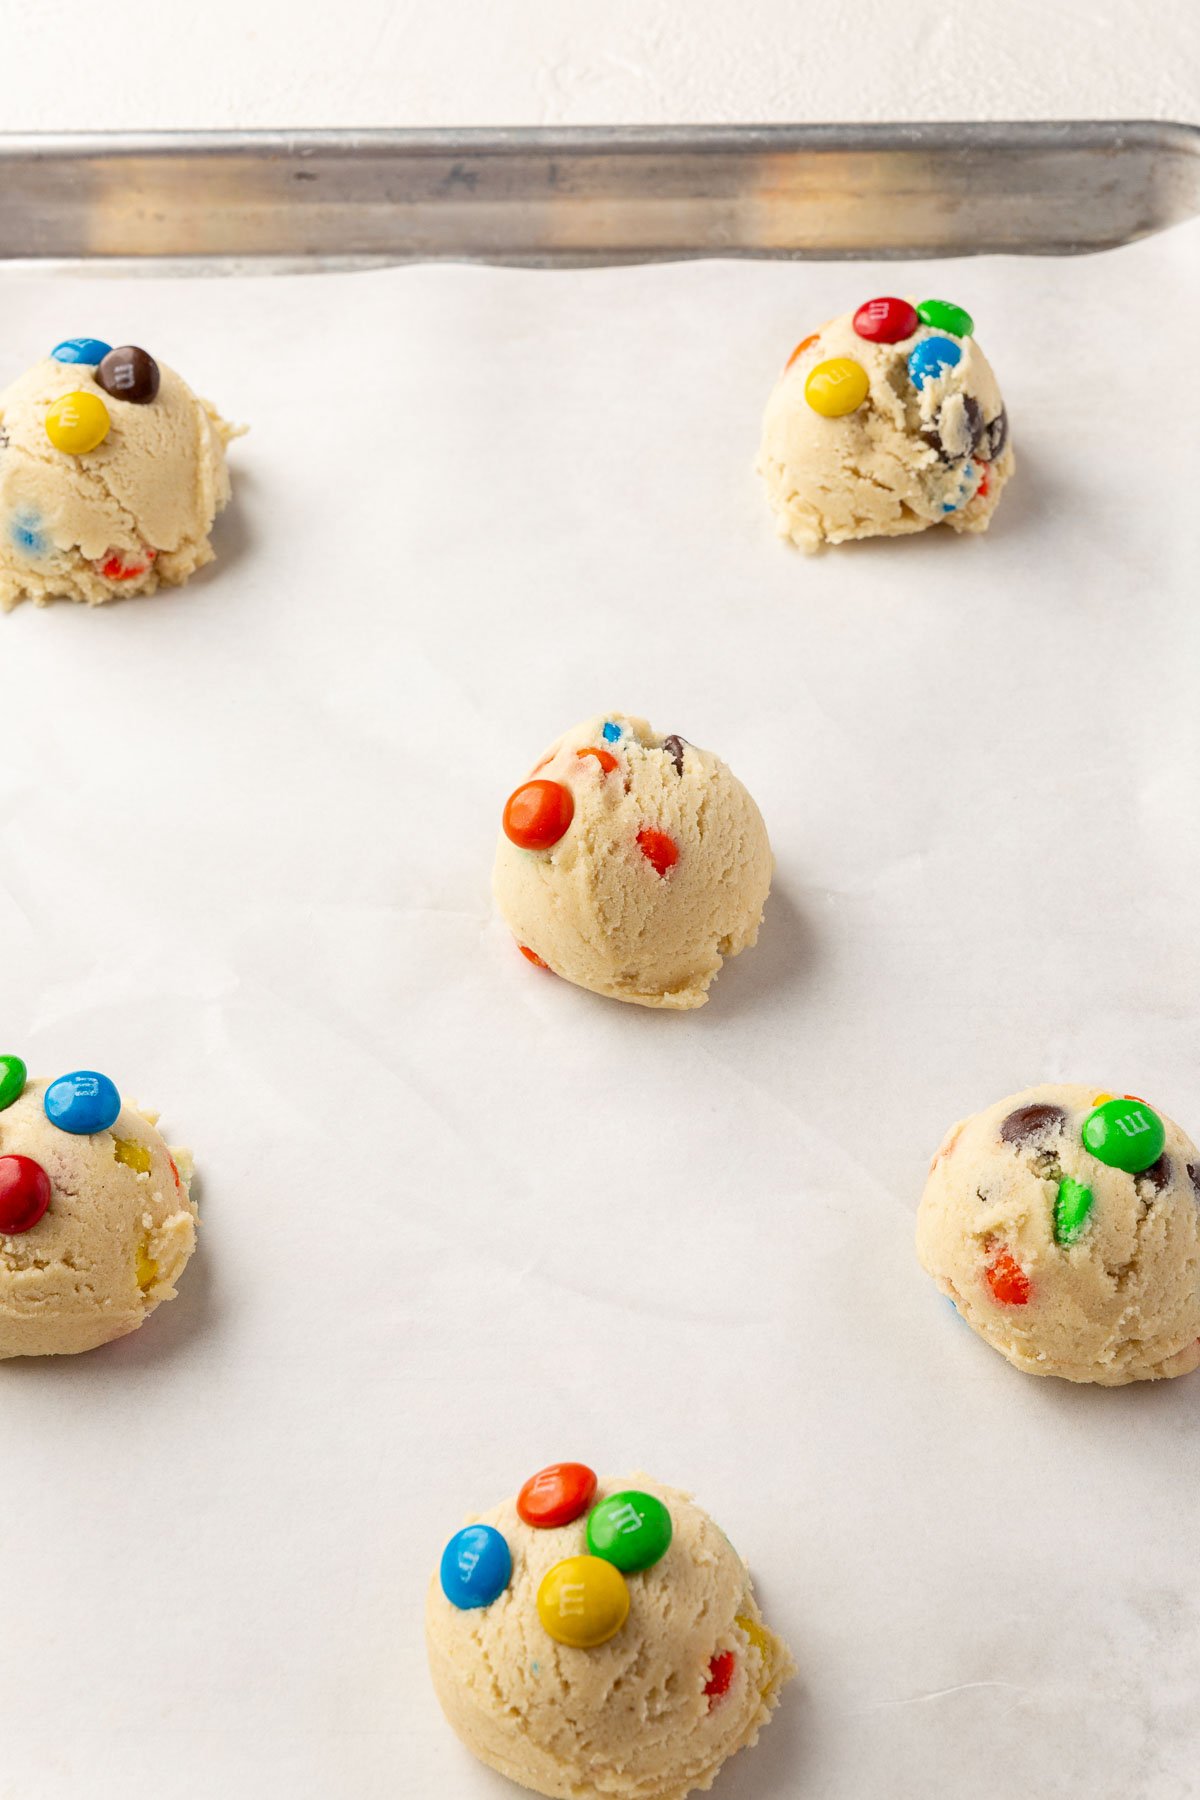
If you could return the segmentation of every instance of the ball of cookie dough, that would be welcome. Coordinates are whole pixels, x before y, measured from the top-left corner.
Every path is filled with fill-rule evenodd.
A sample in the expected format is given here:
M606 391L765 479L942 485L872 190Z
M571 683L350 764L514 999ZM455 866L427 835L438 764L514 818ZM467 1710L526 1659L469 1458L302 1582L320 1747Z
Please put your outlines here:
M994 374L973 336L973 319L954 303L880 297L825 324L796 347L767 404L758 463L780 534L807 551L857 538L907 534L945 523L957 532L985 531L1014 466L1007 417Z
M175 1297L175 1284L195 1247L196 1211L188 1192L192 1161L186 1150L169 1149L155 1127L155 1116L123 1103L109 1079L92 1071L78 1071L51 1083L28 1080L18 1058L0 1058L0 1358L85 1352L137 1329L162 1301Z
M917 1256L969 1325L1013 1363L1028 1372L1109 1385L1185 1374L1200 1365L1200 1153L1178 1126L1139 1099L1072 1085L1044 1085L1012 1096L952 1127L933 1161L917 1218Z
M429 1587L426 1614L427 1649L435 1689L448 1720L467 1747L483 1762L536 1793L580 1800L623 1796L630 1800L674 1800L710 1784L729 1756L755 1742L794 1667L789 1651L762 1621L747 1569L722 1532L687 1495L637 1475L628 1482L600 1481L584 1465L560 1463L531 1478L516 1497L480 1516L451 1539Z
M643 719L611 713L589 719L559 739L507 802L492 883L501 911L526 956L592 992L651 1007L687 1009L702 1005L724 959L755 943L773 869L766 828L753 798L719 758L673 734L660 738Z
M225 449L235 431L173 371L136 346L111 347L96 339L68 340L0 393L0 606L8 609L26 597L40 603L56 597L97 604L121 595L152 592L162 585L180 585L214 558L210 536L215 517L231 496Z

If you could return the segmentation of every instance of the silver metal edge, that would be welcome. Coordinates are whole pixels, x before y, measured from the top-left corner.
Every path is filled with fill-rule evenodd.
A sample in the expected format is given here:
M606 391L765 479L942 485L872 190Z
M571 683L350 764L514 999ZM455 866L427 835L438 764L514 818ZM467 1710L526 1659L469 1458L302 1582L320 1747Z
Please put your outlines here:
M1200 213L1200 127L1168 121L485 128L419 130L0 134L0 258L36 266L134 262L141 267L341 267L445 259L567 266L700 256L815 257L1076 253L1122 244Z

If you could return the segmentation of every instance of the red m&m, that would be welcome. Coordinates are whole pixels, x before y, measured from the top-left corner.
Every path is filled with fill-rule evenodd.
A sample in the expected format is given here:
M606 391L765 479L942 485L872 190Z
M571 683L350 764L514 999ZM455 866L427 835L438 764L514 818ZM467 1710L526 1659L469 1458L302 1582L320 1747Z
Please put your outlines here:
M518 1515L529 1526L544 1529L552 1529L571 1523L589 1508L598 1483L595 1473L585 1465L567 1462L548 1466L526 1481L519 1492L516 1503Z
M710 1663L704 1693L709 1702L709 1711L727 1693L732 1683L736 1666L736 1658L733 1651L724 1651L717 1654Z
M884 343L896 343L911 336L919 329L920 321L917 311L907 300L886 295L872 299L860 306L854 316L853 323L856 334L868 341Z
M680 853L677 845L669 835L657 829L646 827L637 834L637 843L643 854L654 868L661 878L678 862Z
M570 826L574 812L574 803L570 791L560 783L543 778L526 781L509 798L503 813L503 829L507 837L519 848L531 850L548 849L561 840Z
M41 1165L26 1156L13 1154L0 1157L0 1235L16 1235L26 1232L38 1223L48 1208L51 1197L51 1184Z

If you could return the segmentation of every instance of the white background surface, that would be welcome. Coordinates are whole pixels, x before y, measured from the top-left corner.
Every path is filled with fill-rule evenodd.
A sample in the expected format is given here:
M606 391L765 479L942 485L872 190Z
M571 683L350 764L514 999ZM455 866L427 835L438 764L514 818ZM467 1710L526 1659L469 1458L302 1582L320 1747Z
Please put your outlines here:
M427 1574L460 1518L561 1456L692 1486L743 1551L802 1671L762 1744L721 1777L721 1800L1184 1799L1194 1792L1200 1671L1196 1380L1106 1393L1021 1378L965 1329L914 1264L911 1223L928 1156L953 1118L1041 1076L1134 1090L1199 1129L1200 975L1196 960L1196 427L1182 404L1200 247L1193 229L1101 259L906 269L905 285L969 304L1007 393L1021 467L985 541L932 535L804 560L774 540L751 468L761 401L792 343L833 310L895 285L895 269L715 265L563 276L438 269L253 283L7 281L3 298L12 371L68 331L146 343L254 430L234 447L236 505L219 526L220 562L181 593L92 611L64 605L0 619L5 1043L39 1072L98 1065L197 1151L204 1233L180 1297L135 1338L81 1359L0 1367L6 1541L0 1643L2 1800L392 1800L396 1795L498 1800L511 1791L459 1749L428 1690L419 1622ZM526 966L489 910L490 851L504 797L561 727L608 703L724 753L763 806L779 861L760 946L728 967L699 1014L661 1016L595 999Z
M0 0L0 57L6 72L3 129L342 126L1096 117L1196 119L1200 86L1200 11L1191 0L1007 0L988 6L931 0L516 0L338 0L337 4L296 5L296 0L209 0L193 7L162 0L108 0L102 10L81 0Z

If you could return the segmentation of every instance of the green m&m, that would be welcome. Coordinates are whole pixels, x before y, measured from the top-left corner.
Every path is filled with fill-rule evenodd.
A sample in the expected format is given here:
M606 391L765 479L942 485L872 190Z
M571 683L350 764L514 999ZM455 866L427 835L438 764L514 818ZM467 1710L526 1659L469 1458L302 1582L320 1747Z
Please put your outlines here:
M971 315L964 309L948 301L933 299L921 302L916 309L921 322L931 329L947 332L957 337L970 337L974 330L974 322Z
M1133 1174L1139 1173L1151 1167L1163 1155L1165 1132L1161 1119L1144 1103L1127 1096L1120 1099L1111 1099L1097 1106L1083 1123L1081 1136L1085 1148L1100 1162Z
M1067 1175L1059 1182L1054 1209L1054 1235L1056 1243L1063 1244L1074 1242L1080 1235L1086 1225L1094 1204L1094 1195L1091 1188Z
M11 1055L0 1055L0 1112L11 1106L24 1090L27 1078L27 1069L25 1063L18 1057Z
M644 1570L660 1560L671 1543L672 1525L668 1508L654 1496L638 1490L627 1490L609 1496L595 1507L589 1515L586 1534L588 1551L626 1573Z

